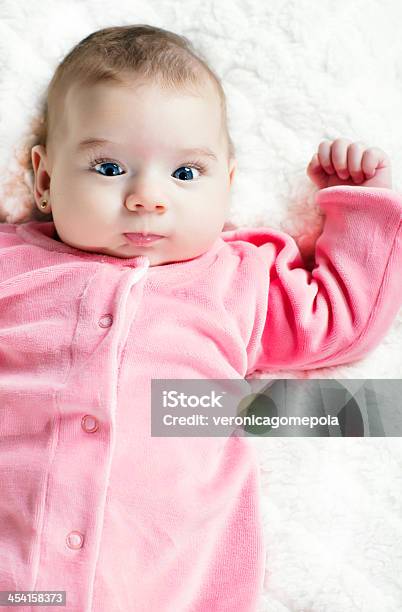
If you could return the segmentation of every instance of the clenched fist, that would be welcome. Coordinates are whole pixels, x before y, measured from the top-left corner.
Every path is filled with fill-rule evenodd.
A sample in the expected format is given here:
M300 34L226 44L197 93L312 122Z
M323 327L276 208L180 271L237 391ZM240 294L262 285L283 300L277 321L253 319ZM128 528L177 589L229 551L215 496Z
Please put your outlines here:
M318 151L311 160L307 168L307 176L321 189L333 186L344 185L366 187L392 188L391 163L386 153L377 147L366 148L364 144L357 142L353 143L347 139L338 139L333 141L324 141L320 143Z

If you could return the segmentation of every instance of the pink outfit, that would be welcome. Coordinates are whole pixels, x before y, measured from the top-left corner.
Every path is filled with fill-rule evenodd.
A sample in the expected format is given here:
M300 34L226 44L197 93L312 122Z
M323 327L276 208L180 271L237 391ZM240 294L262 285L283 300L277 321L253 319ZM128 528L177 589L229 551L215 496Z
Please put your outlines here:
M2 224L0 232L0 590L67 590L67 612L255 612L263 583L265 556L259 501L258 461L247 438L163 438L150 436L150 391L152 378L242 378L259 369L313 369L357 360L380 342L402 304L402 197L392 190L342 186L320 190L315 197L327 218L316 248L316 268L307 272L294 239L280 231L266 228L225 231L205 254L186 262L150 267L147 257L124 259L80 251L54 239L54 223Z

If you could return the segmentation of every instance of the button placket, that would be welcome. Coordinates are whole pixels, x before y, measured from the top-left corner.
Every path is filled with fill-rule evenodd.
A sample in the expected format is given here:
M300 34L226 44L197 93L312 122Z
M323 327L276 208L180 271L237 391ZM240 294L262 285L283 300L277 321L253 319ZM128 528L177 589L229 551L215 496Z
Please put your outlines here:
M84 536L81 532L74 530L69 533L66 537L66 543L69 548L77 550L83 547L84 540ZM85 414L81 420L81 428L87 433L95 433L99 428L99 422L95 417L89 414ZM109 313L105 313L98 319L98 325L102 328L108 328L112 326L113 322L113 315ZM133 284L139 280L146 272L146 268L137 272L136 277Z

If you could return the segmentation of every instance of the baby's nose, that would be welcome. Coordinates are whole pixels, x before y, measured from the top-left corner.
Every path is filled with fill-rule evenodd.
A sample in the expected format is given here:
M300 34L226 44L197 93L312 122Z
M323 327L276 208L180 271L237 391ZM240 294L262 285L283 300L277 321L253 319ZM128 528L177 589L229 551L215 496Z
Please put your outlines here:
M140 198L133 196L129 196L126 200L126 207L130 210L140 213L147 212L154 212L161 213L165 212L167 206L159 201L155 201L151 199Z

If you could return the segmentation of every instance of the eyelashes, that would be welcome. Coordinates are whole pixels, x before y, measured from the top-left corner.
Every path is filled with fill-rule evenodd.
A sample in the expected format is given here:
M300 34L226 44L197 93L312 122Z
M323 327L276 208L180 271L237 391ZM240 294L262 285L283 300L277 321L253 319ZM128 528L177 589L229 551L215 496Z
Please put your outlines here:
M183 167L194 168L202 175L207 172L207 168L204 163L199 160L193 160L191 161L187 161L177 166L173 172L178 169ZM113 164L123 169L121 163L116 160L109 158L93 158L93 156L90 156L87 161L91 170L94 170L98 164L108 163ZM122 174L114 175L116 176L122 176L123 172ZM106 176L105 174L100 176Z

